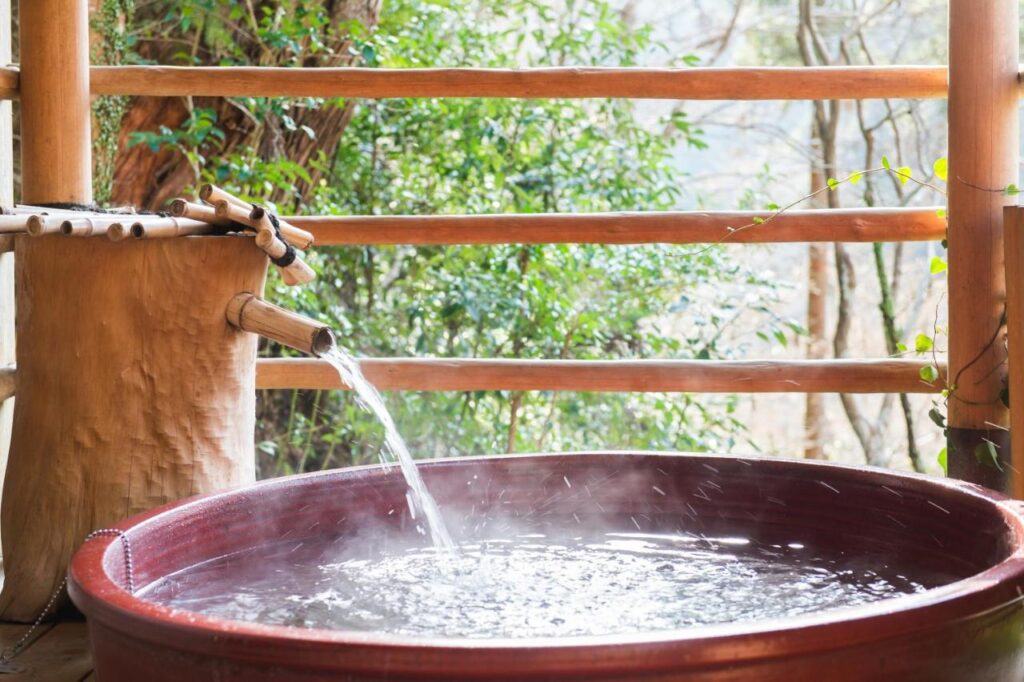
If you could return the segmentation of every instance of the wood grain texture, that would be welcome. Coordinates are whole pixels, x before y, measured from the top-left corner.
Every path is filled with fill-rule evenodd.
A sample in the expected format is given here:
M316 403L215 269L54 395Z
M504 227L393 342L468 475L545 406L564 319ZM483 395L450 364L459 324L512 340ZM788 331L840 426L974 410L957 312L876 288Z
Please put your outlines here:
M756 219L766 220L772 213L709 211L608 213L590 214L509 214L410 216L290 216L288 221L311 232L317 246L375 244L428 244L583 243L618 244L660 243L682 244L816 242L873 242L942 240L945 236L945 221L937 215L935 208L895 209L793 210L761 224L755 224Z
M233 329L224 318L228 301L239 291L262 292L268 261L249 239L238 237L197 237L112 243L106 240L22 236L16 249L19 396L16 403L11 451L1 515L5 580L0 598L0 616L13 621L34 619L66 570L68 560L86 533L172 499L252 481L254 475L255 363L256 337Z
M16 99L19 95L19 87L20 73L18 67L0 66L0 98L5 100Z
M1024 499L1024 207L1014 206L1004 209L1004 241L1006 292L1008 371L1008 384L1011 401L1010 405L1011 493L1016 499Z
M20 94L22 174L22 202L27 203L73 202L87 204L92 201L89 71L89 36L88 3L77 0L35 0L21 3L19 20L21 53Z
M86 623L79 621L66 621L55 624L44 625L36 634L31 644L15 659L14 664L23 669L20 673L0 676L6 682L80 682L92 673L93 666ZM0 625L0 641L7 647L17 641L28 626Z
M458 391L481 390L528 390L622 392L767 393L841 392L849 393L937 393L941 387L921 381L918 372L927 362L922 360L719 361L665 360L597 361L375 358L362 360L361 365L367 379L383 390ZM257 364L257 389L283 388L324 389L347 388L330 365L322 360L300 358L296 359L260 359Z
M1017 0L950 0L950 96L948 109L949 165L949 366L956 387L949 401L949 426L985 430L1007 424L1008 415L999 398L1005 379L1005 349L1001 330L1005 296L1003 253L1003 207L1015 201L1001 190L1018 179L1019 36ZM962 455L973 458L973 451Z
M385 98L418 97L571 98L620 98L686 100L773 100L905 98L943 98L946 94L946 68L937 66L832 67L810 68L644 68L566 67L510 69L454 68L403 69L337 68L120 66L92 67L92 93L98 95L308 97Z

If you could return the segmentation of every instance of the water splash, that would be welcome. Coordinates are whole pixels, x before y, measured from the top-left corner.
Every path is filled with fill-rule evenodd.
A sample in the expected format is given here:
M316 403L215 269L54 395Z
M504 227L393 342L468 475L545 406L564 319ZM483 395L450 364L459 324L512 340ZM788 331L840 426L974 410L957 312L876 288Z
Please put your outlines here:
M345 384L354 390L361 405L378 418L385 430L385 450L398 464L409 488L407 498L413 519L423 521L436 548L453 552L455 547L436 502L427 488L421 476L404 440L399 433L392 417L388 411L381 395L374 386L365 379L357 359L341 348L336 346L319 357L333 366Z

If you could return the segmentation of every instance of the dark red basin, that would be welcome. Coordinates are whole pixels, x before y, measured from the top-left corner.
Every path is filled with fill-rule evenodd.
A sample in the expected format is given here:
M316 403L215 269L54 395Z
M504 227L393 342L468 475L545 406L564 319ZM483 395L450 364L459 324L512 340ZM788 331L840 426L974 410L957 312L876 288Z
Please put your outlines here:
M706 533L798 534L819 546L849 553L887 551L896 565L913 570L942 570L964 578L927 592L816 615L642 635L556 639L430 639L240 623L172 610L130 595L123 587L124 565L120 540L108 536L86 543L75 556L70 571L70 597L87 616L99 682L126 680L177 681L451 680L456 679L564 680L568 679L732 681L1024 680L1024 505L973 485L881 471L806 462L712 456L586 453L431 461L420 466L428 485L454 519L501 504L504 509L541 510L547 520L584 513L630 529L637 514L653 529L680 527ZM396 469L368 467L272 480L246 488L173 504L124 522L134 555L134 582L139 587L201 562L286 538L326 539L347 536L371 520L403 525L409 517L387 511L405 508L405 486ZM603 482L581 495L582 484L567 489L563 474L576 483ZM650 481L656 476L665 496L650 494ZM481 485L466 486L475 475Z

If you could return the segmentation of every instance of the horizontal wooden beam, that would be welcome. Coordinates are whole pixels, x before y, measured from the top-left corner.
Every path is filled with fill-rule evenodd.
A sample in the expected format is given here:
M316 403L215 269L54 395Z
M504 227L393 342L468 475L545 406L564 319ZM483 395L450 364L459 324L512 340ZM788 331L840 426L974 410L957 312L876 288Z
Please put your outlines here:
M381 390L451 391L490 390L612 392L775 393L938 393L941 389L942 379L934 383L923 382L918 373L927 362L919 359L746 361L643 360L589 361L461 359L375 358L361 361L365 376ZM327 361L305 358L261 359L257 361L257 388L340 389L347 388Z
M96 95L299 97L394 98L415 97L570 98L621 98L681 100L817 100L895 98L945 98L947 91L947 68L940 66L806 67L722 68L649 68L567 67L510 69L456 68L396 69L360 68L184 67L146 65L142 66L95 66L91 72L91 90Z
M937 215L937 208L874 209L794 210L770 219L773 214L762 212L660 212L581 214L506 214L415 216L289 216L286 221L313 233L316 245L452 244L565 243L635 244L643 243L699 244L708 243L859 242L929 241L944 239L946 229L945 220Z
M10 67L0 67L0 99L14 99L18 97L19 91L19 87L20 73L18 68Z

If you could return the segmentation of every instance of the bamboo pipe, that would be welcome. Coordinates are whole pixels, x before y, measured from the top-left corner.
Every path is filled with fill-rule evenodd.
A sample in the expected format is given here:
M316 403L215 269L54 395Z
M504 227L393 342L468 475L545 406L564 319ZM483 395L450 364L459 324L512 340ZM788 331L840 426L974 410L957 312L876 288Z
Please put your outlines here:
M61 225L63 221L60 216L53 216L31 215L27 217L26 230L30 236L37 237L52 234L57 234L61 232Z
M205 185L201 191L201 196L205 194L211 198L216 217L222 220L228 220L245 225L254 230L260 230L259 218L252 216L259 207L243 202L211 185ZM285 221L279 219L279 229L283 238L297 248L305 250L312 246L314 239L312 234ZM223 198L225 195L231 198Z
M242 292L233 297L227 307L226 316L229 323L240 330L257 334L304 353L321 356L335 347L335 338L330 328L307 318L269 303L248 292Z
M0 234L7 233L22 233L27 231L27 224L29 216L25 215L0 215Z
M133 223L130 229L131 235L137 239L150 238L164 238L184 236L209 234L217 231L218 227L206 222L184 218L170 217L161 218L147 221L140 220Z
M230 221L218 217L213 206L204 204L195 203L181 198L173 199L169 209L170 214L175 217L184 218L201 221L211 224L225 226L230 224Z
M259 226L255 239L255 244L272 259L280 259L286 255L288 247L277 235L266 211L257 207L252 214L256 219ZM278 266L284 282L289 286L311 282L316 278L316 274L296 252L294 261L285 266Z
M87 218L66 219L60 225L60 232L64 235L85 237L97 235L105 235L108 231L110 224L109 222L103 222L94 218L86 217Z

